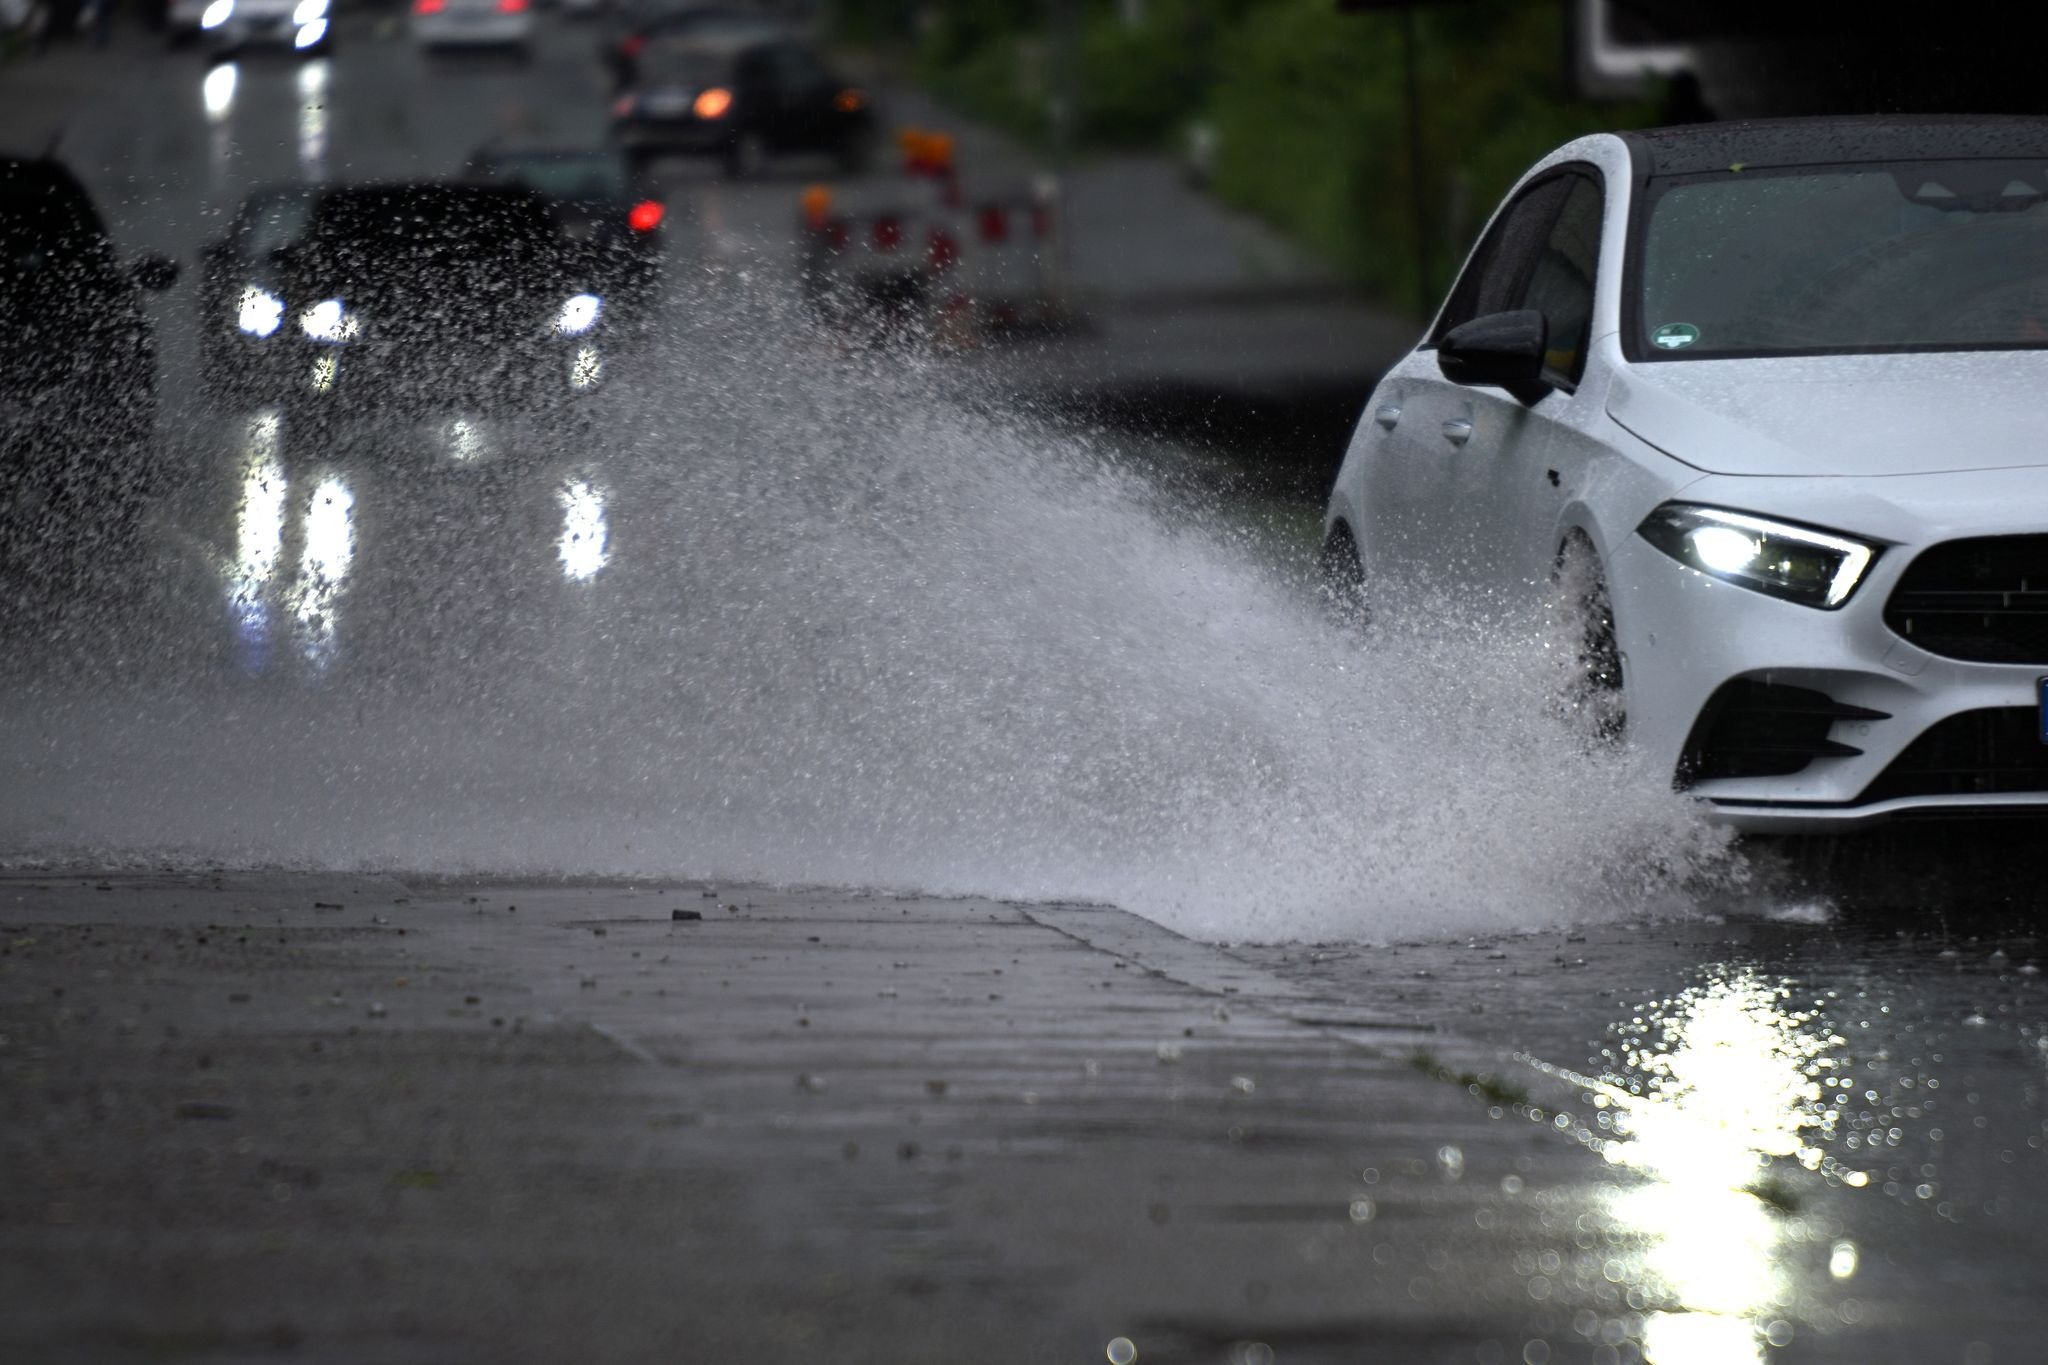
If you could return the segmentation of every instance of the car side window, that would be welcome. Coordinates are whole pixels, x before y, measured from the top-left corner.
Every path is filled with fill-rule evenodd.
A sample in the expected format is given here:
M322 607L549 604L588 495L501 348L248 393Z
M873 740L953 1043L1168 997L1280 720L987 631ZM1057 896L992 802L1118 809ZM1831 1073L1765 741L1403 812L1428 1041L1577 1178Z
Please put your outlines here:
M1505 208L1470 258L1428 342L1433 346L1451 329L1474 318L1521 307L1533 269L1543 248L1562 199L1569 193L1571 176L1554 176L1525 189Z
M1532 268L1525 298L1511 306L1537 309L1543 313L1548 325L1547 369L1574 386L1583 375L1590 329L1604 205L1601 188L1591 176L1575 174L1562 179L1569 187Z

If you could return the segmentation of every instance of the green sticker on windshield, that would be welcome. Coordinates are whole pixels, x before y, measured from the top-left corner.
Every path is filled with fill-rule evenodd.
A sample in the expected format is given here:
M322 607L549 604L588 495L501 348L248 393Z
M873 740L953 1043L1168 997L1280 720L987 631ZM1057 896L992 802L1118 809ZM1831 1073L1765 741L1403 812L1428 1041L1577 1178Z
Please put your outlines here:
M1675 350L1690 346L1699 340L1700 332L1697 327L1686 323L1670 323L1657 328L1652 335L1653 343L1660 349Z

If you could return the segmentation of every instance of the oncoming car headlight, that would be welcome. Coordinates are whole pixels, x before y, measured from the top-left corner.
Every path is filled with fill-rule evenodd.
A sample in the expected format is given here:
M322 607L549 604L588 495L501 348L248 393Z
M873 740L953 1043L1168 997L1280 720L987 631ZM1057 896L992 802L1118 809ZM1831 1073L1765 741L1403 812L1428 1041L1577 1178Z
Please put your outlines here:
M1835 609L1846 602L1877 554L1877 547L1835 534L1743 513L1690 504L1670 503L1656 509L1637 530L1646 541L1690 568L1731 583L1814 608Z
M258 337L269 337L278 330L285 308L284 301L260 287L252 285L243 289L238 306L238 327L244 333Z
M346 310L340 299L328 299L313 305L302 312L299 319L301 329L308 338L318 341L337 342L353 339L359 329L358 319Z
M329 9L329 0L300 0L293 12L292 20L294 25L303 27L326 17Z
M553 325L556 332L563 335L580 335L590 330L596 323L602 311L602 300L598 296L586 293L572 296L563 303L556 316Z
M212 0L201 13L200 28L209 30L220 27L232 16L235 6L235 0Z

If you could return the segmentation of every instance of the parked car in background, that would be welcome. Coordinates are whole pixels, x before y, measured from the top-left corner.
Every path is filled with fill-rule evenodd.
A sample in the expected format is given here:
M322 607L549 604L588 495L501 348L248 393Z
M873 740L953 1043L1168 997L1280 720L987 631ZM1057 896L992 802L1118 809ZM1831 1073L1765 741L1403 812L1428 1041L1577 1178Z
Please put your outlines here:
M532 0L412 0L409 19L410 33L415 45L425 51L456 49L504 49L522 58L530 57L537 22Z
M569 261L565 268L589 282L591 290L602 297L614 324L644 321L651 313L659 287L666 244L666 205L635 180L625 158L616 147L556 148L493 143L479 149L468 160L467 177L475 181L523 186L549 196Z
M1538 163L1500 208L1422 343L1378 385L1328 502L1325 562L1337 597L1365 608L1421 584L1436 601L1535 611L1547 596L1563 614L1564 697L1592 740L1620 739L1737 827L1768 831L1836 830L1902 816L2048 815L2048 387L2048 120L1825 119L1700 126L1579 139Z
M151 326L142 305L142 291L167 289L178 273L170 259L149 253L124 266L88 193L67 168L52 159L0 157L0 371L6 378L0 397L0 545L8 558L62 553L78 548L81 526L122 526L138 511L158 476L154 434L157 412L157 355Z
M612 320L587 256L569 247L548 197L522 186L426 182L261 190L246 201L226 236L206 248L201 323L210 394L234 406L280 406L300 417L351 413L476 413L543 408L601 387Z
M639 55L637 80L613 101L612 137L640 165L666 155L715 156L732 176L757 174L773 155L802 152L829 154L846 170L864 169L874 153L877 123L866 92L840 77L811 47L781 31L747 31L732 36L651 40Z

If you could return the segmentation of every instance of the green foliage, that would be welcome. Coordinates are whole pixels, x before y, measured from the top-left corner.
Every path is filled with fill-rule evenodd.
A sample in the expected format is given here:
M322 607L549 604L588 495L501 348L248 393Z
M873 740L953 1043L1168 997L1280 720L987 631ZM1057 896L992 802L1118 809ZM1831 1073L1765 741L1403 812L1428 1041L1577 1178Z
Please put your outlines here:
M1074 92L1073 140L1078 147L1175 147L1198 122L1216 135L1211 187L1219 196L1269 220L1333 261L1364 288L1402 306L1440 294L1499 198L1535 157L1583 132L1652 122L1655 104L1590 104L1568 90L1565 5L1544 0L1492 0L1342 15L1331 0L1144 0L1142 23L1128 25L1114 0L1075 0L1065 12L1050 0L952 0L925 6L914 24L917 73L930 88L965 112L1042 144L1056 133L1049 110L1064 87ZM1411 181L1404 24L1415 29L1423 172L1419 187ZM904 15L900 0L844 0L871 30L883 13ZM1418 277L1418 230L1427 249L1427 278ZM1052 15L1071 13L1070 32L1055 32ZM1063 55L1071 48L1074 70L1063 75Z

